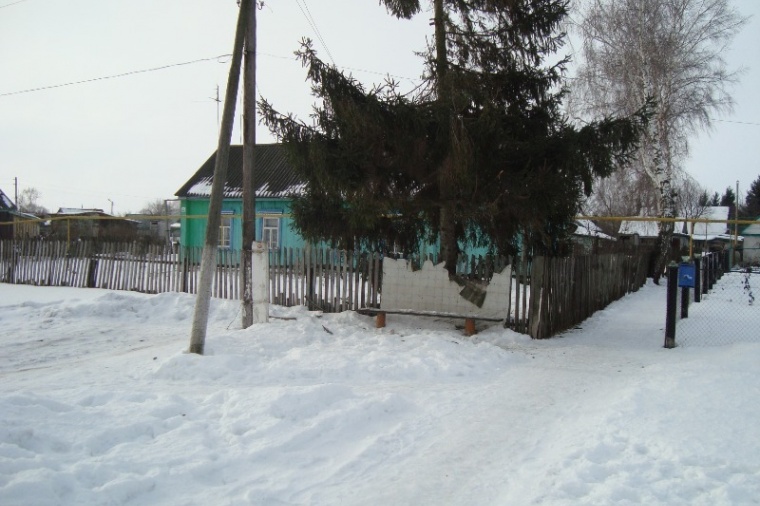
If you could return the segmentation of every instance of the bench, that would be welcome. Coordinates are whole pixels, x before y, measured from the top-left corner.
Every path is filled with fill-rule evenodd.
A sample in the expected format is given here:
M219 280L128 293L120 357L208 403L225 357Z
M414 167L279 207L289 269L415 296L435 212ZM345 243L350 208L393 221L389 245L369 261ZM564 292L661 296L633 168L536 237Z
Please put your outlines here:
M361 308L356 311L360 314L371 316L376 316L376 328L384 328L386 325L386 314L396 314L413 316L434 317L458 319L465 319L464 331L466 336L473 336L476 332L475 325L475 321L505 322L505 318L492 317L472 315L467 315L444 312L418 310L396 309L370 308Z

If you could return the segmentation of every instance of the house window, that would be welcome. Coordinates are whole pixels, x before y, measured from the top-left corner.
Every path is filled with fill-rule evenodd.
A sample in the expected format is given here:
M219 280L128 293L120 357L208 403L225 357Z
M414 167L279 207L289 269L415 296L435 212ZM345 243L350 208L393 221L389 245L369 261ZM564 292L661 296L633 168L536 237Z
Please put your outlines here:
M222 216L221 221L219 233L219 244L218 244L220 248L231 248L231 240L232 218L227 216Z
M262 241L267 243L268 247L271 249L278 249L280 236L279 231L279 218L268 217L264 217L262 223Z

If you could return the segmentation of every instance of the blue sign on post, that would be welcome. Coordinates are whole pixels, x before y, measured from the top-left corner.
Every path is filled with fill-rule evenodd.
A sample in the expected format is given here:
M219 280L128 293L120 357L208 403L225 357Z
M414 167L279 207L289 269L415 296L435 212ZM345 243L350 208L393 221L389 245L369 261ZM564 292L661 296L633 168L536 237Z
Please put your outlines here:
M695 287L695 268L694 264L688 263L680 263L678 270L678 287L687 287L691 288Z

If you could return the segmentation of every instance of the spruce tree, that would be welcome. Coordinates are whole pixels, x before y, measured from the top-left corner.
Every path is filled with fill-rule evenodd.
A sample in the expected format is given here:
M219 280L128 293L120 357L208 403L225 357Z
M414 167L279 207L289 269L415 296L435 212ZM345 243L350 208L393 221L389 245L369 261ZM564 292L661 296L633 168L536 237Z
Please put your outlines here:
M265 100L261 105L264 121L289 149L293 162L307 183L304 194L294 200L293 213L297 229L310 240L328 240L344 247L354 246L357 240L374 246L395 242L411 253L424 240L440 240L442 261L453 274L460 244L486 246L498 253L514 253L520 238L538 253L559 254L565 251L573 217L578 211L581 195L590 193L593 177L608 174L631 159L647 116L641 112L630 118L607 118L577 129L560 110L566 91L561 83L566 60L551 65L546 62L562 45L561 23L567 14L566 0L433 0L435 36L426 58L426 85L411 97L400 93L393 81L366 90L359 82L319 60L309 41L304 41L298 55L306 68L316 96L324 105L315 110L313 126L279 113ZM408 18L422 7L416 0L383 0L391 14Z
M710 205L710 198L707 192L707 190L704 190L700 195L698 201L698 205L701 207L706 207Z
M729 208L728 219L734 219L736 214L736 196L734 191L729 185L721 197L720 206L724 206Z
M743 215L748 218L753 219L760 217L760 175L758 178L752 182L746 197L743 211Z

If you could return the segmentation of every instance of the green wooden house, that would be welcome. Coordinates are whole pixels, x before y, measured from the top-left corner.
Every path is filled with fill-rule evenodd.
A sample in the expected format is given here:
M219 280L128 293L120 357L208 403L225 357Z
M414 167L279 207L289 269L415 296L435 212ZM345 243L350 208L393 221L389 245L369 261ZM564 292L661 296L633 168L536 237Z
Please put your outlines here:
M254 178L256 202L256 240L267 242L272 249L305 246L305 241L292 227L290 208L291 195L301 192L304 186L288 161L283 146L278 144L259 144L255 150L255 174ZM200 248L204 242L216 153L214 152L175 194L180 202L181 228L180 245ZM227 176L222 207L222 222L219 235L219 247L239 251L242 246L242 217L243 145L233 145L230 149Z

